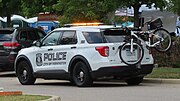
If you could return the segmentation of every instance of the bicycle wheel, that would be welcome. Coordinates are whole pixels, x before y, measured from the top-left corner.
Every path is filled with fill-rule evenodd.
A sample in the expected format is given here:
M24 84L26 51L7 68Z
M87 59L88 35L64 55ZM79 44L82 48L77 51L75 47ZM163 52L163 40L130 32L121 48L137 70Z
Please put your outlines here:
M168 51L170 48L172 43L171 38L171 37L168 31L164 29L158 29L154 31L153 41L152 39L153 43L159 43L155 45L155 48L157 51L164 52Z
M130 65L135 65L141 62L142 59L144 55L144 51L141 45L137 43L133 43L133 52L130 52L131 48L131 47L130 43L124 43L120 49L119 53L120 57L120 58L125 64Z

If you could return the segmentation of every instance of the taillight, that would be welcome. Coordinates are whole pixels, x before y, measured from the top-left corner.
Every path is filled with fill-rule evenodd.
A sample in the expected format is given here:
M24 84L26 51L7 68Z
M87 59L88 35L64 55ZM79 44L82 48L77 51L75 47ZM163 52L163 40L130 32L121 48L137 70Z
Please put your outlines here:
M6 48L10 48L14 49L18 47L19 45L19 43L15 42L7 42L3 43L3 46Z
M107 46L99 46L95 48L99 53L100 55L105 57L109 56L109 47Z

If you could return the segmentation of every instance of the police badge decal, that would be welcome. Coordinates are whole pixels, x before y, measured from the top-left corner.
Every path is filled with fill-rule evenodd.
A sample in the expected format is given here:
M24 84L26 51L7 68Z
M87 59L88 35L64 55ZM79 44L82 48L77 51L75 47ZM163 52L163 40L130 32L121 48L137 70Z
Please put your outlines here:
M42 66L43 62L42 64L42 55L43 54L39 53L37 54L36 55L36 65L38 66Z

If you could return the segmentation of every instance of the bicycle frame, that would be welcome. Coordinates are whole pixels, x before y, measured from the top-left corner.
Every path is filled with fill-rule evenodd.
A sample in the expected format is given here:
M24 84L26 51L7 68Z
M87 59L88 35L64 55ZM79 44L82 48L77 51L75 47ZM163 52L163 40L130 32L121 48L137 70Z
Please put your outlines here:
M151 38L153 35L157 37L159 37L157 35L153 34L153 31L131 31L131 38L130 42L131 48L130 52L133 52L133 40L134 40L132 36L133 36L139 40L141 41L139 42L142 42L146 44L146 46L151 47L155 47L158 43L159 45L160 41L154 42L156 43L151 44ZM148 41L144 41L142 38L138 37L139 36L134 33L148 33L149 34L148 37Z

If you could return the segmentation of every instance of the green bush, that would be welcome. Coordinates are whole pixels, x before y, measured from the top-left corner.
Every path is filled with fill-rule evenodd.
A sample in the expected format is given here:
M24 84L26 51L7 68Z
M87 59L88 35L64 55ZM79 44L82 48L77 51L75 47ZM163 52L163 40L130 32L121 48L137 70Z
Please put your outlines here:
M177 61L175 62L172 63L172 68L180 68L180 61Z
M159 52L154 49L152 49L152 53L155 61L155 63L159 65L159 67L167 67L180 68L180 37L172 37L172 45L169 51L168 51L164 53Z

